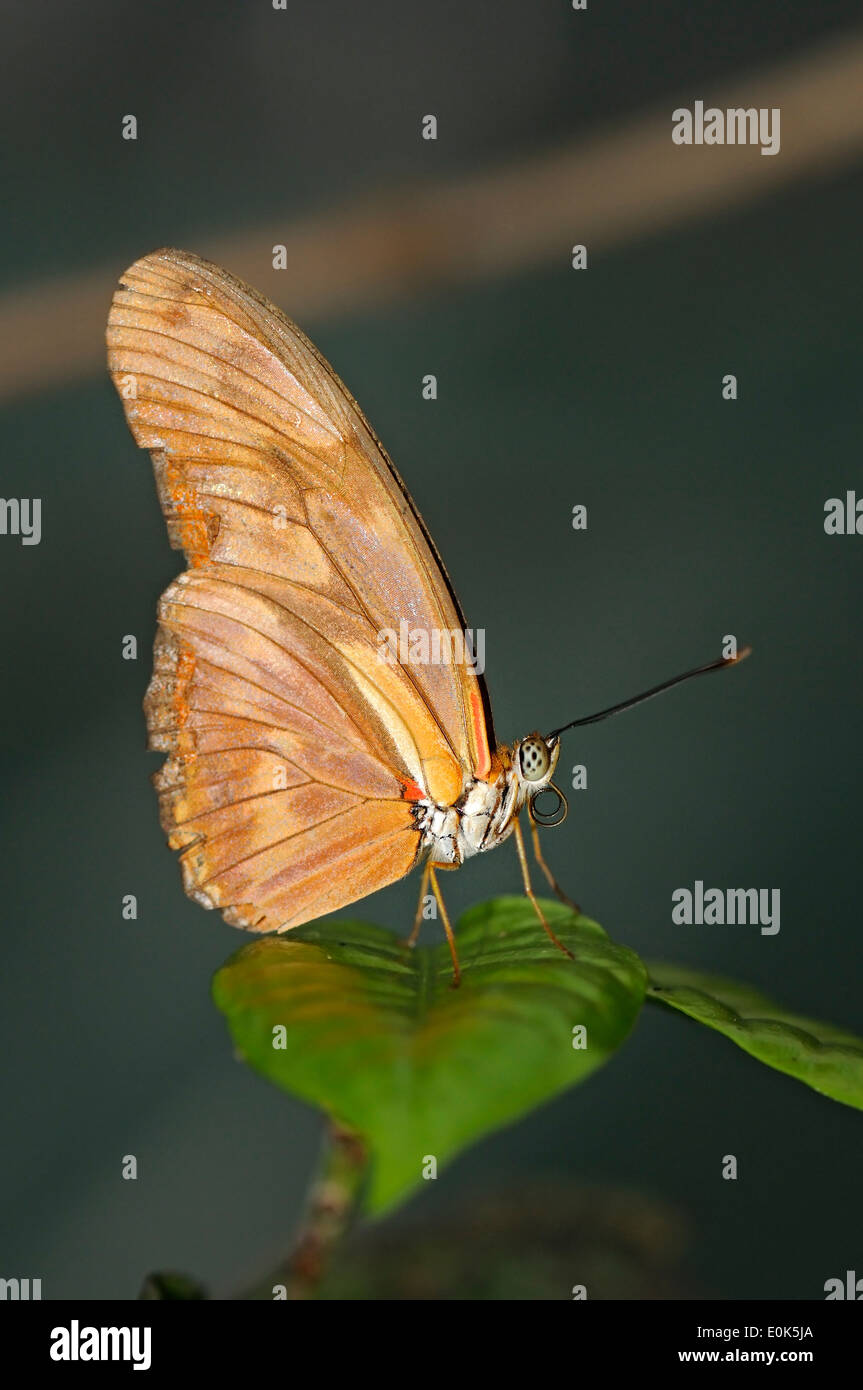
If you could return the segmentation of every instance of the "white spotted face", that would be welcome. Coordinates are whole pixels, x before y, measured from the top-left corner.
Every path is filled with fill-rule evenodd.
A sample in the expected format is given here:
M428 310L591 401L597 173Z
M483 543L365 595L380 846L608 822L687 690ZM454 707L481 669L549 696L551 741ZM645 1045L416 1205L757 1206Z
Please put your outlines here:
M514 748L514 767L519 781L524 784L525 790L533 793L549 782L558 761L560 743L558 738L544 738L537 733L524 737Z

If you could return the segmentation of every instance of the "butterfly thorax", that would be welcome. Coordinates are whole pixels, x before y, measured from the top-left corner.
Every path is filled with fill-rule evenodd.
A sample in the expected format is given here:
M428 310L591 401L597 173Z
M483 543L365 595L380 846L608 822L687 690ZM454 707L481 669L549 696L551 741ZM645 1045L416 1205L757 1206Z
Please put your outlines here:
M549 748L549 757L540 777L529 777L530 769L525 760L533 754L539 735L532 735L511 747L499 747L493 756L491 770L488 779L469 778L458 800L452 806L441 806L430 800L422 800L416 804L417 824L423 836L421 850L436 865L459 865L466 859L495 847L512 833L518 816L527 801L548 786L557 761L557 747Z

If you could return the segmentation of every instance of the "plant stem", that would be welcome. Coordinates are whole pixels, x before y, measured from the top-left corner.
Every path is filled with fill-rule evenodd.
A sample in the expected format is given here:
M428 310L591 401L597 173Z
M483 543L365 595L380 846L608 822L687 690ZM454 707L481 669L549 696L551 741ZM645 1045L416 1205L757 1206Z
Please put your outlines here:
M349 1227L367 1170L367 1157L364 1147L356 1135L333 1124L329 1128L319 1171L310 1192L308 1207L296 1246L286 1262L282 1272L288 1300L313 1299L326 1272L335 1249Z

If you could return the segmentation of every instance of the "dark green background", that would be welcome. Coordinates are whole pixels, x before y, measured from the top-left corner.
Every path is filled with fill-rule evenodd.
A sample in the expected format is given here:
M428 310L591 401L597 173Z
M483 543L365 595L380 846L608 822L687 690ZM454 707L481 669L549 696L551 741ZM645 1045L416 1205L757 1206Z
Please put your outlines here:
M588 764L589 790L572 794L570 820L545 838L548 858L588 912L629 947L750 980L793 1007L860 1031L861 538L826 538L823 501L863 483L860 467L861 170L853 167L734 212L592 257L587 274L572 273L564 243L558 265L512 281L435 292L386 312L303 324L356 394L396 460L445 557L472 626L483 626L499 738L561 723L716 654L725 632L755 644L749 664L570 738L561 765ZM147 456L134 449L107 377L9 405L2 412L3 495L43 497L43 541L35 548L1 537L4 656L2 1142L0 1275L43 1278L43 1296L132 1297L149 1267L181 1267L230 1292L285 1250L317 1151L320 1121L239 1067L209 996L210 975L243 938L187 900L158 825L140 703L148 679L156 597L179 565L168 547ZM576 16L566 3L292 4L288 18L260 4L45 4L5 19L2 101L10 142L2 274L5 287L104 262L118 274L138 255L168 242L207 254L209 238L275 213L291 215L412 179L483 169L660 100L691 102L709 82L798 49L854 17L852 4L596 5ZM769 1071L684 1019L649 1013L613 1064L583 1087L468 1153L415 1200L431 1211L470 1191L560 1178L616 1183L663 1197L690 1215L694 1286L727 1297L822 1297L825 1279L862 1266L860 1117ZM782 889L782 931L671 925L671 891L694 882ZM519 885L509 845L446 880L451 911ZM412 879L349 911L406 931L418 887ZM437 111L442 135L433 147L418 140L418 117ZM142 123L136 147L119 140L120 115L132 110ZM439 376L439 401L423 403L418 384L427 371ZM740 400L720 400L724 373L738 375ZM575 502L590 508L586 535L569 525ZM140 660L120 660L125 633L139 636ZM721 1181L721 1157L738 1156L739 1181ZM138 1155L139 1181L120 1180L125 1153ZM139 921L122 921L120 900L138 894ZM291 313L290 271L281 303Z

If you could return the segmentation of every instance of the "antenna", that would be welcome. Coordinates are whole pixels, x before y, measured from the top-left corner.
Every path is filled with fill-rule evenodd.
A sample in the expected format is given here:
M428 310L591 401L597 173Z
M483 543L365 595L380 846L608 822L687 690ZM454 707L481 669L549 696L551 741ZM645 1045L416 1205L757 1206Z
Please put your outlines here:
M678 675L636 696L591 715L571 722L553 731L547 737L552 739L573 728L598 722L606 718L631 708L662 693L683 682L697 676L738 664L751 653L751 646L746 646L735 656L721 658Z

